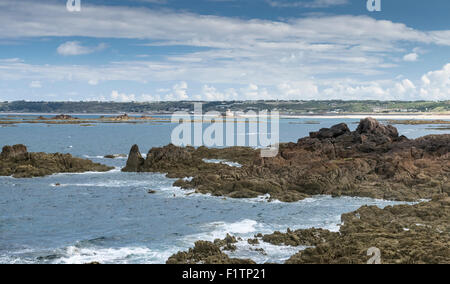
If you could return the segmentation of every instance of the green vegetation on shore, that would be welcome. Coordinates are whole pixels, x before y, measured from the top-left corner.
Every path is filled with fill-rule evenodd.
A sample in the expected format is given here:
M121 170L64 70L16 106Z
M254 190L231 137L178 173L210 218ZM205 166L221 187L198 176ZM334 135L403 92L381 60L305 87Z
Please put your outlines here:
M233 111L244 111L277 110L282 113L293 114L319 114L342 113L440 113L450 112L450 100L437 102L427 101L344 101L340 100L318 101L264 101L251 101L203 102L203 111L225 111L229 109ZM165 102L128 102L124 103L112 102L39 102L15 101L13 102L0 102L0 112L21 113L130 113L171 113L175 111L194 111L194 105L192 101Z

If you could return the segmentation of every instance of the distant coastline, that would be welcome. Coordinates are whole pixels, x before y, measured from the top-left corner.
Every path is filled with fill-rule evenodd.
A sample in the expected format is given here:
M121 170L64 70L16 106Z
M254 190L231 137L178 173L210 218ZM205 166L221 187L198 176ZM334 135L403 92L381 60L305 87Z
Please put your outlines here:
M150 102L76 102L38 102L24 101L0 102L0 114L59 114L114 115L126 113L132 115L136 114L143 115L170 115L176 112L185 112L192 113L196 103L201 103L203 112L216 111L221 113L225 116L233 112L259 112L265 110L278 112L284 116L320 116L345 117L351 115L367 116L394 115L450 115L450 100L444 101L344 101L340 100L318 101L271 101L258 100L254 101L172 101Z
M368 117L372 117L376 119L394 119L405 120L403 119L412 120L433 120L437 119L446 120L450 120L450 113L419 113L415 114L409 113L408 114L402 113L392 113L388 114L372 113L359 113L337 114L286 114L280 113L280 119L310 119L314 118L321 119L363 119ZM29 112L0 112L0 115L5 116L54 116L62 113L57 112L50 113ZM123 112L111 113L71 113L67 113L74 116L115 116L123 114ZM143 114L151 116L171 116L175 113L147 112L145 113L126 113L130 116L135 117L142 116ZM240 116L241 118L252 117L251 115L243 115L245 116Z
M450 114L391 114L383 114L371 113L373 114L367 113L369 114L349 114L327 115L281 115L282 118L311 118L334 119L332 118L341 119L363 119L367 117L372 117L376 119L398 119L403 120L401 119L416 120L436 120L434 119L450 120Z

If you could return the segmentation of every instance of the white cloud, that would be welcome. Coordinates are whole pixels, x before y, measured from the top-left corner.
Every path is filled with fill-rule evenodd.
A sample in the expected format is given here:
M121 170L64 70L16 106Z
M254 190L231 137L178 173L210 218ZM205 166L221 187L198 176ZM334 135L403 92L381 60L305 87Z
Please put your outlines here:
M416 53L412 53L405 55L403 58L404 61L410 62L414 62L418 60L419 55Z
M139 101L148 102L156 101L160 101L162 100L160 96L159 95L143 94L142 94L139 99Z
M240 88L240 96L242 99L249 100L263 100L270 99L274 97L272 93L272 96L267 89L268 88L263 88L253 83L250 83L249 85L243 88Z
M134 38L160 40L175 43L184 44L189 43L196 46L205 46L228 47L239 45L266 47L281 46L288 43L300 46L313 42L330 42L323 39L327 39L344 43L362 43L369 40L385 43L395 40L403 40L450 45L448 38L449 31L441 31L423 32L412 29L403 24L384 20L376 20L367 16L341 16L315 17L292 19L283 21L251 20L213 16L199 15L188 13L163 12L140 7L104 6L99 6L88 4L83 5L83 13L75 14L62 13L60 3L44 3L37 1L24 0L19 2L14 0L3 0L0 5L0 37L6 38L54 36L80 36L102 38ZM340 0L316 0L311 3L318 3L322 5L345 2Z
M82 46L80 42L76 41L69 41L62 44L57 48L57 52L61 55L68 56L81 55L88 54L105 49L106 45L102 43L95 47L90 47Z
M111 62L100 65L73 65L29 64L20 59L0 60L0 80L52 81L77 81L94 85L100 82L121 81L145 83L152 82L180 82L171 88L163 90L155 90L156 95L144 94L138 97L116 92L116 100L144 99L155 100L161 99L180 100L195 98L215 99L222 98L256 99L273 98L313 98L317 99L338 98L396 98L400 96L407 98L445 97L448 93L443 82L436 84L436 74L431 72L423 77L421 82L410 81L415 89L407 81L370 81L371 78L381 78L388 69L402 63L392 58L401 58L405 53L405 43L419 45L423 44L450 45L450 31L425 31L414 29L403 24L385 20L377 20L368 16L312 16L279 20L242 19L227 17L198 15L193 13L155 10L139 7L101 6L85 3L82 13L63 13L60 3L55 2L2 0L0 4L0 38L43 37L87 37L98 38L149 39L147 46L185 45L195 47L208 47L196 52L180 54L159 60L139 56L132 61ZM104 45L90 47L76 41L68 41L57 49L63 55L87 54L102 49ZM404 60L417 60L421 52L416 49L404 56ZM195 93L188 92L188 82L202 87ZM312 1L308 2L324 5L333 5L343 1ZM223 85L227 86L225 90L217 89ZM358 82L346 78L358 78Z
M283 99L301 100L308 99L313 99L318 97L319 93L318 87L313 82L309 81L303 81L301 82L284 82L278 85L277 87L280 93L280 97Z
M143 82L154 81L195 81L208 85L221 83L269 85L276 86L285 82L293 82L324 74L337 74L380 75L387 68L393 67L391 52L403 52L402 42L446 44L444 31L426 32L413 29L401 23L374 19L367 16L339 16L309 17L279 21L251 20L165 11L157 11L140 7L97 6L90 4L83 5L83 12L76 14L61 13L59 4L30 1L18 1L5 0L0 3L0 37L79 36L101 38L128 38L151 39L150 45L184 45L212 48L205 51L182 54L156 61L140 58L136 61L120 62L94 66L33 66L20 74L0 74L5 77L49 76L48 80L82 80L86 82L102 82L118 80ZM59 46L60 53L68 55L86 54L100 47L87 47L78 42L71 41ZM32 75L34 69L41 73ZM15 65L17 73L20 67Z
M88 84L93 86L98 85L99 81L96 79L92 79L88 81Z
M294 7L315 8L322 8L339 5L344 5L349 3L349 1L347 0L322 0L300 1L291 2L285 1L276 1L268 0L267 2L273 7L290 8Z
M427 73L421 78L422 84L420 91L420 97L424 99L441 100L450 100L450 63L447 63L441 70L433 71Z
M450 62L440 70L432 71L422 76L421 80L415 83L408 79L404 79L398 82L389 80L383 81L363 82L347 81L329 84L325 83L324 85L329 85L317 97L321 99L354 99L393 100L450 100Z
M128 95L124 93L119 93L117 90L112 91L110 98L111 96L112 101L123 102L129 102L136 101L136 97L134 94L130 94Z
M202 89L202 95L200 96L195 96L194 99L200 100L213 101L234 100L238 100L243 98L237 93L235 89L231 88L227 89L226 90L222 92L218 91L215 87L204 85Z
M31 87L29 88L42 88L42 85L40 81L32 81L29 86Z
M188 90L188 86L186 82L183 81L176 84L172 87L171 93L165 95L164 98L165 100L172 101L184 100L188 100L189 98L187 91Z

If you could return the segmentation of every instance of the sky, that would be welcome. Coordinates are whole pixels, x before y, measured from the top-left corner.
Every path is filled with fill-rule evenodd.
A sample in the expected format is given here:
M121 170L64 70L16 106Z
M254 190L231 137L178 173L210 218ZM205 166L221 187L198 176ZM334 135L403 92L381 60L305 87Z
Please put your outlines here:
M332 100L450 100L450 0L381 0L381 11L368 11L366 0L110 0L79 0L81 11L66 8L67 0L0 0L0 101L26 100L31 101L143 101L210 100Z

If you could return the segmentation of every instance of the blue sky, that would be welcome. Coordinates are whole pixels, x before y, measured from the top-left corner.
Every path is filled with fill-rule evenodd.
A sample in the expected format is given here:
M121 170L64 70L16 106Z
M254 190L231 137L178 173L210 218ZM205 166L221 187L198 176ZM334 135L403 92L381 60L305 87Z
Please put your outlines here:
M450 0L381 0L382 12L368 12L365 0L135 0L131 1L111 0L81 0L81 12L69 12L66 8L66 0L0 0L0 101L23 100L77 101L82 100L124 101L293 99L300 100L323 99L450 100Z

